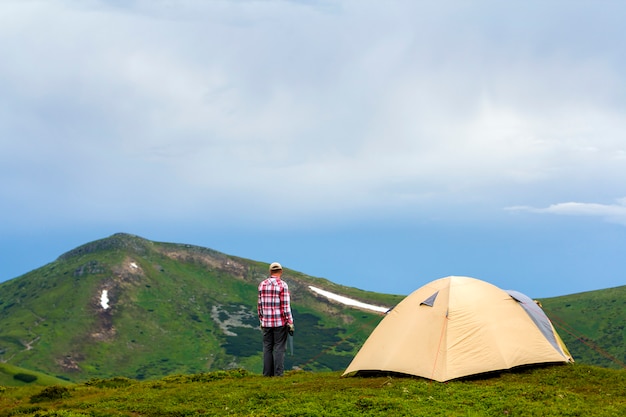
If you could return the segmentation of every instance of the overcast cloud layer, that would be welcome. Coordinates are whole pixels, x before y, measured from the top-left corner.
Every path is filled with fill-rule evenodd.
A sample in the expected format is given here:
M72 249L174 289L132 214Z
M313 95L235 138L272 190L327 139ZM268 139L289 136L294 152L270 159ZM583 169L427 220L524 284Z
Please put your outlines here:
M567 215L569 219L591 218L623 229L626 222L626 34L623 23L626 3L614 1L443 2L342 0L258 1L187 1L0 0L0 214L4 236L30 236L77 227L103 231L133 224L153 225L200 224L203 230L233 226L300 229L360 224L453 222L474 225L496 221L516 223L535 216ZM614 269L612 283L624 284L623 274ZM185 242L185 235L167 234L168 239Z

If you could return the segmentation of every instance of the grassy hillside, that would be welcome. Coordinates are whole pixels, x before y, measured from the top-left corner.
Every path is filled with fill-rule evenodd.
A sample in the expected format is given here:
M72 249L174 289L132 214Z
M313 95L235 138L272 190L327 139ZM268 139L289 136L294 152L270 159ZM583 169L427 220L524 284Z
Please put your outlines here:
M45 374L24 369L4 363L0 363L0 386L18 386L16 387L30 385L39 386L62 385L70 384L69 382L62 379L56 378Z
M94 377L104 378L120 376L142 380L178 373L188 374L221 369L244 368L255 373L261 370L261 335L256 314L257 284L266 277L268 265L227 255L208 249L189 245L153 242L136 236L119 234L81 246L64 254L56 261L15 279L0 284L0 361L78 382ZM382 316L377 314L345 307L318 296L309 289L310 285L352 296L364 302L395 305L402 297L371 293L336 285L328 281L287 269L284 278L289 283L296 326L293 356L287 356L285 369L326 370L343 370ZM103 304L103 293L109 299Z
M576 361L589 364L618 369L626 369L626 286L575 294L541 300L544 310L551 320Z
M626 398L623 391L626 384L626 372L576 364L519 370L491 375L487 377L444 383L431 382L423 379L392 376L369 378L356 377L342 378L335 372L292 372L281 378L266 378L238 370L169 377L158 380L140 382L123 378L101 379L67 387L56 386L46 387L0 388L0 416L139 416L200 416L204 415L259 416L442 416L603 416L626 416Z

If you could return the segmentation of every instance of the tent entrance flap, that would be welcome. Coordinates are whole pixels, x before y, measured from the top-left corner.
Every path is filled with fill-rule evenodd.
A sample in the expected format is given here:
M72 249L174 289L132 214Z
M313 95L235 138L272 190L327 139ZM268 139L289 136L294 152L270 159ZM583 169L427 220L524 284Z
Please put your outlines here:
M506 292L515 300L518 302L544 336L556 350L561 352L566 355L562 350L560 345L557 340L554 329L549 319L542 310L536 303L536 302L526 295L514 290L507 290Z

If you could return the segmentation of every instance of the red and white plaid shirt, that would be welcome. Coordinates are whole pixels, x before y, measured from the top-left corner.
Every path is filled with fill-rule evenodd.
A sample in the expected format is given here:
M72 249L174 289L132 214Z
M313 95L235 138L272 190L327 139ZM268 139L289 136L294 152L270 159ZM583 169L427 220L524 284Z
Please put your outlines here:
M280 327L293 323L293 319L290 306L290 295L287 283L273 276L271 276L259 284L258 291L258 314L260 321L261 327Z

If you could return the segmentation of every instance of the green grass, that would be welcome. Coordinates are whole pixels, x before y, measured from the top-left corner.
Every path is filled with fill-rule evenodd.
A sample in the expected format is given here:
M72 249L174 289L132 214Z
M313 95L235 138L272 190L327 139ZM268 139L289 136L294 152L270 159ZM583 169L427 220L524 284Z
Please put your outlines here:
M591 366L574 364L519 370L468 380L439 383L417 378L391 376L342 378L338 372L291 372L280 378L266 378L239 370L172 376L157 380L141 382L125 378L94 379L82 384L68 386L0 388L0 416L191 416L214 415L251 416L417 416L626 416L625 370L610 370Z

